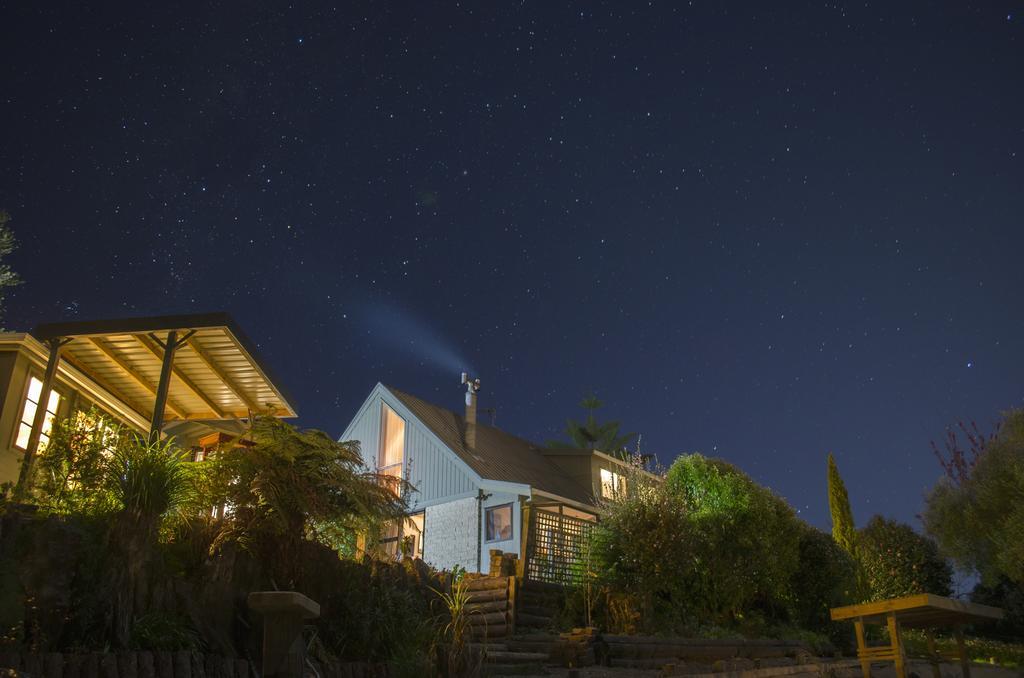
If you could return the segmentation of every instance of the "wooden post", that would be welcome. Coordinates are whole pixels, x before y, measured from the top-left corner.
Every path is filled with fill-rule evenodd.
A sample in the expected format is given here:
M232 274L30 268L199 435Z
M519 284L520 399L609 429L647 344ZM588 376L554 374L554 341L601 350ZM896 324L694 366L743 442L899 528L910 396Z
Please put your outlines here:
M177 331L170 330L164 347L164 352L160 375L153 409L149 439L151 444L159 440L163 425L164 411L167 399L171 374L172 374L174 354L177 346Z
M871 678L870 667L870 662L866 655L866 651L867 647L866 643L864 623L862 618L857 618L854 623L856 632L858 659L859 657L863 678Z
M29 438L26 447L15 493L15 497L22 498L26 495L32 484L32 472L47 412L48 405L60 359L60 354L64 345L71 340L56 336L48 341L50 350Z
M516 598L517 590L517 578L514 576L508 576L507 619L508 636L515 636L516 616L516 610L517 602Z
M930 628L926 629L927 644L929 655L929 661L932 668L933 678L941 678L941 672L939 664L939 656L936 647L933 630Z
M900 626L895 613L888 613L887 620L891 645L894 655L896 678L906 678L906 660L904 650L901 639Z
M519 576L524 582L528 577L529 571L529 561L533 545L532 508L529 503L523 503L522 506L520 558L517 565Z
M963 678L970 678L970 663L967 655L962 626L957 626L954 631L957 644L958 653L962 670Z

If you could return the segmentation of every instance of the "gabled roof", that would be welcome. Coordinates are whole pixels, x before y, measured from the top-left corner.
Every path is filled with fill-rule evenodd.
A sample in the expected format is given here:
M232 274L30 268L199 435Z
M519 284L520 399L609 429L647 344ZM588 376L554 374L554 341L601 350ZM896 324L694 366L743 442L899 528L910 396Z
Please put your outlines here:
M482 478L491 480L527 484L537 490L589 506L596 505L592 492L568 476L542 454L540 446L489 425L477 423L475 448L471 450L465 444L465 420L463 416L390 386L384 386L396 397L425 425Z

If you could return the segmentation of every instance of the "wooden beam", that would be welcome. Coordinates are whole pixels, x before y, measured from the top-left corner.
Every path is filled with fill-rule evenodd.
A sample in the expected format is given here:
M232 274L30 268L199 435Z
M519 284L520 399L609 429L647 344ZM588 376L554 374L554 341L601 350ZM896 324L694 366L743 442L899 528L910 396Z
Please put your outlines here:
M864 621L858 617L855 621L855 627L858 650L858 656L862 672L862 678L871 678L870 665L870 661L866 655L867 648Z
M133 410L142 418L149 419L151 411L144 407L98 376L91 370L75 358L71 353L63 355L63 359L88 377L92 381Z
M226 418L227 414L208 396L175 366L171 365L171 372L181 383L199 398L216 414L218 418ZM151 338L145 335L132 335L148 350L159 360L163 360L164 353Z
M261 409L256 402L251 399L238 384L231 379L220 367L216 362L198 343L194 336L186 342L191 349L210 370L219 377L228 389L253 412L259 412Z
M118 366L140 386L146 390L155 397L157 394L157 390L156 386L152 384L135 368L126 361L120 356L108 345L106 340L98 337L89 337L86 339L97 348L108 358ZM179 419L186 419L189 417L182 408L169 399L167 401L167 406Z

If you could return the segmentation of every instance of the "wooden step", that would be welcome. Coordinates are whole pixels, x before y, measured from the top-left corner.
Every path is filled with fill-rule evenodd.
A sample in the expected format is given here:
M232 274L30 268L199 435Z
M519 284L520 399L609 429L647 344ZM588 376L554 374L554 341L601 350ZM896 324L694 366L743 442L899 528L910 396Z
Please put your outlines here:
M487 663L506 664L542 663L548 661L548 655L544 653L532 652L498 651L488 651L486 658Z

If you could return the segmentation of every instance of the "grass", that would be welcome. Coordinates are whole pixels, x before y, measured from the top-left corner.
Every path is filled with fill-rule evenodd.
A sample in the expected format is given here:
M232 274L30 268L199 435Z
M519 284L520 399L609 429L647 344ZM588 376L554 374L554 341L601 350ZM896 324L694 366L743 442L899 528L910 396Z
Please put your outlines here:
M1016 642L1015 643L981 638L967 637L965 641L968 656L972 661L996 664L1005 667L1019 669L1024 668L1024 643ZM921 654L927 652L927 639L923 632L908 630L902 634L909 654ZM940 652L954 652L957 648L955 639L951 637L935 637L936 649Z

